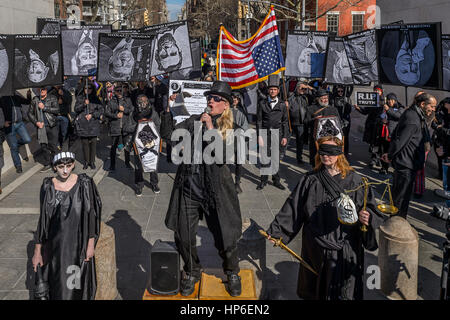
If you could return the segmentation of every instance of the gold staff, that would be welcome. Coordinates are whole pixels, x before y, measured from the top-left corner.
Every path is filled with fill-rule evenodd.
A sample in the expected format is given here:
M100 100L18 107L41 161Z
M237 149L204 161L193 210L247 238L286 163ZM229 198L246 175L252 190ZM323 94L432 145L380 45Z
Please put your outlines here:
M278 246L283 249L290 253L293 256L298 259L301 264L306 268L317 276L318 276L318 274L312 267L293 251L289 248L283 243L281 237L280 239L270 238L275 241L275 242L274 246ZM269 239L269 235L263 230L259 230L260 234Z

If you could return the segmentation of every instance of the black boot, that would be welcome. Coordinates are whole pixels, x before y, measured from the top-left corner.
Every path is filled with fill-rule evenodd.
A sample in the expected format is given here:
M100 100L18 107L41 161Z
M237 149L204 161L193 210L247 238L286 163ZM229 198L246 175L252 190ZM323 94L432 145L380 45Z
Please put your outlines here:
M233 297L242 295L241 294L241 279L236 272L228 272L227 275L227 282L225 285L227 292Z
M237 194L239 194L243 192L240 186L240 182L236 182L235 185L235 189Z
M256 189L258 190L262 190L267 184L267 182L265 181L261 181L258 185Z
M181 280L180 292L182 296L187 296L191 295L194 291L195 289L195 285L200 279L192 275L188 274L187 273L185 278Z

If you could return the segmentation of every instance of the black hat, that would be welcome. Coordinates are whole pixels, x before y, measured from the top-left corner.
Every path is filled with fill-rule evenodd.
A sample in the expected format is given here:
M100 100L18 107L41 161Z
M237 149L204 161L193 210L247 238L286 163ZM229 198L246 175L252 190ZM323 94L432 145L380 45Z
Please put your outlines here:
M210 90L205 92L204 91L204 96L207 96L211 94L216 94L228 100L231 106L233 103L232 94L232 90L230 86L227 82L216 80L218 81L214 81L212 86Z
M271 74L273 75L269 75L268 80L268 88L272 87L276 87L279 88L279 76L276 74Z
M320 88L320 89L317 90L316 96L317 98L327 95L329 95L329 92L325 90Z
M393 100L398 101L397 97L395 93L389 93L386 97L387 100Z

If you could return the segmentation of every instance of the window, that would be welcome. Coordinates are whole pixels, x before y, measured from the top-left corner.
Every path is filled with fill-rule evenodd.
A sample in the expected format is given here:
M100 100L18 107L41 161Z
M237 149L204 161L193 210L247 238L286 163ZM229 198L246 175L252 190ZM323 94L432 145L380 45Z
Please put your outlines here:
M352 31L353 33L363 31L364 29L364 14L353 14L352 17Z
M328 14L327 15L327 31L331 33L335 33L337 35L339 32L339 14L334 13L330 13Z

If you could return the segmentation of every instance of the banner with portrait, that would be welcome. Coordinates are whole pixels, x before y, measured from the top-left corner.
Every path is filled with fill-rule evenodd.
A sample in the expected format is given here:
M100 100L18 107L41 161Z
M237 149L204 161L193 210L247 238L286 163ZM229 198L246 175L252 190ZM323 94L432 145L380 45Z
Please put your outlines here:
M152 40L155 36L142 34L135 34L117 33L105 34L101 33L99 37L99 57L97 79L102 82L111 81L109 82L120 81L147 81L149 77L151 56L152 52Z
M325 75L325 82L331 84L340 84L349 85L353 84L353 80L351 72L350 67L344 45L343 39L340 37L329 37L328 41L326 58Z
M14 59L14 36L8 35L0 35L0 96L13 95L13 81Z
M153 121L149 120L150 121L139 121L137 126L137 130L134 143L135 150L138 155L142 165L144 172L153 172L157 170L159 152L160 148L160 137L156 129L156 127Z
M61 32L62 44L64 55L64 74L68 76L86 76L95 75L97 71L98 55L98 42L100 33L111 33L111 25L90 25L88 26L84 26L78 29L70 29L66 26L61 26Z
M14 41L15 46L14 55L14 78L13 85L14 89L31 88L35 88L63 84L62 58L61 39L59 35L16 35Z
M450 91L450 35L442 35L442 57L443 63L442 61L443 67L443 83L442 88L445 90Z
M353 78L354 85L370 85L371 82L378 82L378 76L377 50L376 41L376 35L375 30L368 30L344 37L344 45Z
M174 80L187 80L200 79L202 76L201 58L201 54L200 39L191 39L191 46L192 58L193 66L190 68L182 69L175 71L170 74L170 78Z
M379 79L381 83L386 84L405 86L410 86L434 89L442 88L440 82L442 69L441 64L441 23L425 23L423 24L405 24L383 25L377 32L377 41L379 60Z
M61 33L61 26L65 26L66 25L66 21L62 19L52 18L37 18L36 25L36 33L39 35L56 35Z
M328 36L328 32L315 32L294 30L288 32L286 50L286 59L285 63L286 67L285 75L289 76L305 78L323 78Z
M154 46L151 68L151 76L153 76L170 73L174 71L187 68L191 68L193 65L187 21L179 21L163 24L143 27L140 32L155 35Z
M191 116L203 113L207 105L207 100L203 93L211 89L212 82L187 81L179 80L170 80L169 89L169 96L170 96L176 93L177 97L174 104L170 109L174 119L178 124Z

